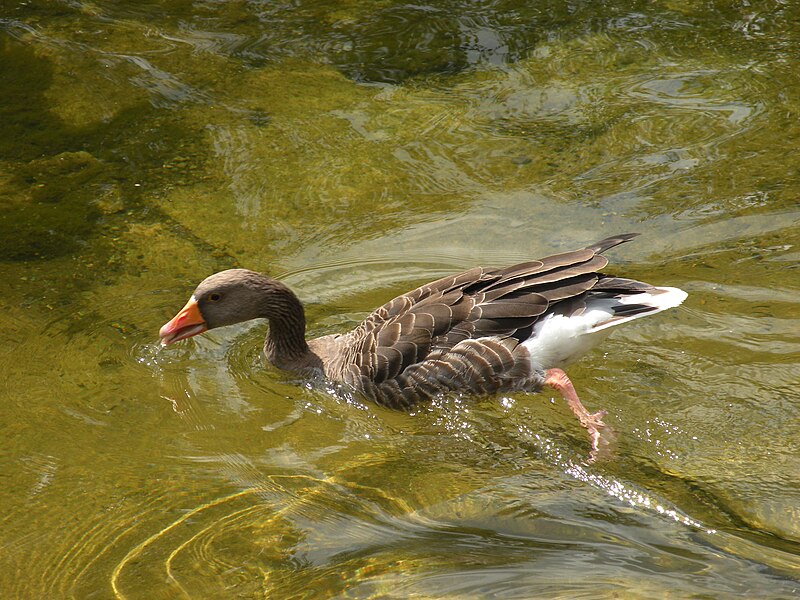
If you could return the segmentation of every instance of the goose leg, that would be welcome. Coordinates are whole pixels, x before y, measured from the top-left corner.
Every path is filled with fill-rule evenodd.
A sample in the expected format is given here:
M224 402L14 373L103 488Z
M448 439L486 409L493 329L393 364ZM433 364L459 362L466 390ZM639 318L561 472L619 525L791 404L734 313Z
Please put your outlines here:
M583 406L571 381L563 370L554 368L546 370L544 385L551 387L559 392L583 427L587 429L592 445L591 460L595 460L600 450L601 435L600 430L606 426L601 419L606 413L605 409L592 414Z

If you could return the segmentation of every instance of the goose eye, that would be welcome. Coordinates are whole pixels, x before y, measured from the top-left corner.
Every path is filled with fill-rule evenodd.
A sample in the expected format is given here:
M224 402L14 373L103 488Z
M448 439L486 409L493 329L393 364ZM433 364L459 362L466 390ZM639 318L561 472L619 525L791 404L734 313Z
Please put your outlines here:
M214 303L220 301L222 297L220 293L215 293L208 294L207 300L210 302Z

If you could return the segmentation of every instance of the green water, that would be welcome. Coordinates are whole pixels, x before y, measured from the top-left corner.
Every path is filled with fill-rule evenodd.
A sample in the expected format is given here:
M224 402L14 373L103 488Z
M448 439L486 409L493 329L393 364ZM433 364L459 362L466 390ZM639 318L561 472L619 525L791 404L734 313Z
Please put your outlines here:
M800 4L784 2L443 2L427 5L380 2L33 2L0 5L0 428L0 596L4 598L789 598L800 594ZM282 277L306 303L311 335L347 330L372 308L417 284L476 264L499 265L574 248L626 230L644 235L609 253L613 272L685 289L691 295L681 308L630 325L569 371L589 410L606 409L617 439L611 459L587 465L588 440L564 405L546 393L476 400L445 399L410 416L339 398L265 366L259 354L265 324L234 326L160 350L157 329L181 307L198 281L215 270L240 265Z

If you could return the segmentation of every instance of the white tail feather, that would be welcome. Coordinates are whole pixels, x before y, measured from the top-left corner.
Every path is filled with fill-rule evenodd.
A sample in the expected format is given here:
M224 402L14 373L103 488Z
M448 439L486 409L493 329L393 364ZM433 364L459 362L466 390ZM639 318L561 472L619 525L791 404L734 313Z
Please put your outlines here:
M688 295L684 290L672 287L654 287L655 292L643 292L618 298L600 299L587 303L587 311L594 309L604 310L609 317L602 319L589 331L597 331L622 324L642 317L652 315L667 309L680 305ZM638 305L650 306L653 310L646 310L628 315L616 315L613 310L613 306L628 305ZM607 306L601 309L601 304L605 304Z
M618 298L596 298L588 297L585 310L579 314L569 315L554 313L546 317L536 324L531 336L522 344L527 348L534 363L545 369L565 366L577 360L609 335L612 327L677 306L685 300L687 293L677 288L669 287L655 287L651 292L642 292ZM646 308L631 314L618 313L614 310L627 305L641 305Z

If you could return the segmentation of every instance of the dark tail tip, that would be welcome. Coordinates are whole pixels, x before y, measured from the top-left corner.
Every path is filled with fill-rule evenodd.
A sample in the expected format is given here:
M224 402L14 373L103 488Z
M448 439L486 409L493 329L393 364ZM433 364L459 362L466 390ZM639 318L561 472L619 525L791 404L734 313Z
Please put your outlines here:
M620 234L606 238L586 247L586 249L591 250L596 254L601 253L613 247L630 240L640 235L640 233L628 233L624 234Z

